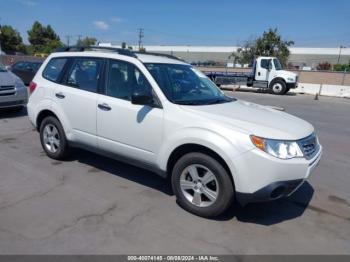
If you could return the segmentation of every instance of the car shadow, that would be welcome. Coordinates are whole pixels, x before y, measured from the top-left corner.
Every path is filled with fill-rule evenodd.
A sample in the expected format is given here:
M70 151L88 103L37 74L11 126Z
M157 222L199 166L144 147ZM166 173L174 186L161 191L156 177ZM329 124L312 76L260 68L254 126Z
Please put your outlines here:
M130 165L116 160L93 153L82 149L73 149L72 155L68 161L77 161L85 164L90 166L96 171L101 170L116 176L121 177L145 186L159 191L164 193L169 196L173 196L170 180L161 177L155 173L151 172L147 170Z
M266 94L270 94L270 95L272 94L269 89L252 89L242 88L238 88L240 89L236 89L235 92L250 93L255 93ZM290 91L283 95L286 96L296 96L297 94L298 93L294 93Z
M16 108L14 109L10 108L6 109L0 109L0 119L11 118L13 118L27 116L27 111L26 107L25 107L20 110Z
M308 207L314 193L313 187L306 181L294 194L289 197L269 202L257 203L252 203L245 206L244 207L237 204L234 205L223 214L215 219L222 221L229 220L235 217L239 221L241 222L258 224L267 226L280 223L284 221L293 219L301 216Z
M242 207L238 203L234 203L225 213L211 220L224 221L231 220L235 218L241 222L258 224L267 226L280 223L284 221L293 219L302 215L307 208L314 194L314 188L306 181L291 197L269 202L257 203L252 203ZM111 174L159 191L169 196L174 196L172 189L170 179L165 179L154 173L113 159L109 158L81 149L74 149L71 157L66 161L76 161L91 166L91 172L103 171Z

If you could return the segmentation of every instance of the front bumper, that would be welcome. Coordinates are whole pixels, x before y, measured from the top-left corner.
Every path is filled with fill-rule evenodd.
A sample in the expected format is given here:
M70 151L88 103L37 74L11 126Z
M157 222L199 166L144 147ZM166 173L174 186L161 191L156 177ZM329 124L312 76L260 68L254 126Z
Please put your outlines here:
M243 205L253 202L260 202L269 201L289 196L295 192L305 181L319 163L322 153L322 146L319 146L319 150L312 159L308 160L304 158L284 160L278 159L270 156L261 150L255 149L243 156L236 169L239 175L237 179L236 188L236 197L238 202Z
M289 89L294 89L298 87L298 83L296 82L292 83L286 83L286 87Z
M9 108L14 107L25 106L28 102L28 92L25 86L22 88L17 88L15 89L15 93L10 95L1 95L0 98L0 108Z

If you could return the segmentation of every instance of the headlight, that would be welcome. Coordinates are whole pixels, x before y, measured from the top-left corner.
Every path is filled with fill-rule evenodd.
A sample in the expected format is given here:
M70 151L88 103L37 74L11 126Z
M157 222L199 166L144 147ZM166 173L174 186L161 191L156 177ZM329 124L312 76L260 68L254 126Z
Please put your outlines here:
M299 157L303 157L303 154L299 146L296 141L286 141L270 139L267 139L251 135L253 136L250 137L252 142L256 147L273 156L282 159L289 159Z
M293 82L296 80L293 78L287 78L288 81Z
M18 87L23 87L24 85L23 81L19 78L17 77L15 81L15 86Z

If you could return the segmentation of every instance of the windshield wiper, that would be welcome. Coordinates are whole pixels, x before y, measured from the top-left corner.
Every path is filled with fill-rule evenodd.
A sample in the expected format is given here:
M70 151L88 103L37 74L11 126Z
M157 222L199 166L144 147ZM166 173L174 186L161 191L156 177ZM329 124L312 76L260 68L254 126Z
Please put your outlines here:
M177 100L172 101L177 104L184 105L199 105L203 103L200 101L191 101Z
M234 100L234 98L219 98L215 99L209 100L205 103L208 104L216 104L230 102Z

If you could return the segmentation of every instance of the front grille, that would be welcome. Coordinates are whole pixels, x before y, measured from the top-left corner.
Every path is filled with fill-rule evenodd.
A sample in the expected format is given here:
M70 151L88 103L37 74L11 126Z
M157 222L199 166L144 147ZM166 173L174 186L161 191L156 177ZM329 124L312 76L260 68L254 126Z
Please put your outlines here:
M15 86L7 85L4 85L0 86L0 96L5 96L14 95L16 92Z
M299 76L297 74L295 82L298 83Z
M315 134L314 133L309 136L305 138L298 141L298 143L306 159L310 159L314 157L317 153L319 149L319 146L317 138Z

